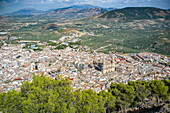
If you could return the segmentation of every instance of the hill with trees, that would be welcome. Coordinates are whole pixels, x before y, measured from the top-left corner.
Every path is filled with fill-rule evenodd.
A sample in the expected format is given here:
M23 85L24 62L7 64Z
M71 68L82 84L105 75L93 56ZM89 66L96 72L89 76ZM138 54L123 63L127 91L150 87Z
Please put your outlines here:
M106 91L100 91L98 94L91 89L87 90L78 90L72 93L72 88L70 87L70 83L69 79L65 79L61 78L53 79L48 78L42 75L43 76L34 76L31 83L27 81L22 84L20 93L14 90L4 93L0 93L0 111L5 112L9 112L13 113L18 112L24 112L37 113L41 112L72 113L110 113L114 111L127 111L131 108L138 107L139 111L143 105L147 106L152 103L148 102L154 102L153 105L162 106L165 104L161 104L160 102L164 102L170 98L170 80L162 80L164 81L156 80L147 82L143 81L137 81L135 82L131 81L126 85L121 83L117 84L118 83L112 83L107 93ZM157 99L157 102L153 101L153 97Z
M102 14L94 16L93 18L99 18L110 19L117 18L122 19L128 21L134 20L149 19L157 19L159 18L170 19L170 11L157 8L149 7L128 7L126 8L121 9L117 9L110 11L106 12Z

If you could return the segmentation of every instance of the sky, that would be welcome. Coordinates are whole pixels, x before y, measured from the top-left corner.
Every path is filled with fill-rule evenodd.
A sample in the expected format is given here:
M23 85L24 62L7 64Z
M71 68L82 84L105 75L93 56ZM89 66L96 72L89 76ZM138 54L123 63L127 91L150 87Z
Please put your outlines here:
M19 9L28 8L34 8L39 10L43 10L45 11L50 9L54 9L71 6L72 5L89 4L93 5L107 8L109 7L116 8L133 7L155 7L163 9L169 9L170 7L170 0L0 0L0 14L8 13L19 10Z

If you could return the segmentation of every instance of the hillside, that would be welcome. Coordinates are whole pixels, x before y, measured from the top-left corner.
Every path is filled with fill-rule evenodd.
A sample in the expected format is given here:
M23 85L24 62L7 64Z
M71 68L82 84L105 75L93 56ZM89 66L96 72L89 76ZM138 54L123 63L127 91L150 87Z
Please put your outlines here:
M11 13L7 13L4 15L15 16L29 15L33 15L38 14L36 15L46 17L53 16L58 17L66 19L70 18L74 19L86 17L90 17L96 15L106 12L110 10L112 10L115 8L102 8L98 6L95 6L87 4L83 4L81 5L75 5L67 7L54 9L50 9L46 11L43 11L31 8L21 9L17 11Z
M12 13L5 14L8 15L26 15L39 14L45 12L43 11L31 8L27 8L25 9L21 9Z
M93 17L94 18L104 18L106 19L117 18L129 21L132 20L148 19L157 19L159 18L170 19L170 11L157 8L149 7L126 7L128 8L118 9L110 11L107 12Z
M72 16L73 15L79 17L77 16L88 17L92 16L106 12L107 10L103 8L88 8L82 9L71 7L65 7L67 8L63 8L57 9L53 11L52 10L49 14L48 12L48 15L56 16L55 15L61 16L63 15Z
M170 34L169 27L170 29L169 11L156 8L147 8L145 7L117 9L107 12L107 10L103 8L78 9L71 7L56 9L50 13L39 15L30 15L32 16L27 15L11 16L1 17L2 23L1 22L0 27L3 31L4 29L8 31L12 30L12 36L22 37L22 39L39 40L46 40L60 38L60 36L79 31L79 34L83 33L80 38L82 40L82 44L86 45L92 49L97 50L97 52L102 52L106 53L113 52L129 53L144 52L153 52L161 54L170 56ZM90 18L85 18L90 16L94 16ZM14 24L16 23L24 23L22 24ZM97 19L91 19L95 17ZM97 49L101 47L103 49Z
M107 11L106 9L102 8L91 8L87 9L84 9L77 12L76 12L78 15L91 16L103 13Z
M71 7L68 7L64 8L60 8L50 12L49 14L52 15L58 14L62 14L71 13L79 11L79 9L76 9Z

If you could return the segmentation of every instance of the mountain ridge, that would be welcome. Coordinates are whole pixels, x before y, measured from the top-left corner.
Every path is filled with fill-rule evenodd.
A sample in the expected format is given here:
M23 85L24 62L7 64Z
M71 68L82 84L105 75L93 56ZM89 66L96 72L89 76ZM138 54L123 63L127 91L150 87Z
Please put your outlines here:
M37 14L44 13L44 11L35 9L33 8L23 8L25 9L21 9L17 11L11 12L13 13L7 13L4 15L28 15Z
M80 9L84 9L95 8L103 8L99 6L96 6L88 4L84 4L80 5L73 5L69 7Z
M137 19L135 20L146 19L156 19L161 18L170 19L170 11L162 9L151 7L128 7L121 9L117 9L106 12L99 15L97 15L93 17L90 17L95 19L99 18L110 19L117 18L126 19L133 20Z
M73 13L77 12L77 13L82 10L85 11L85 10L88 11L89 14L88 8L90 10L92 10L93 9L99 11L94 14L98 14L105 12L106 11L107 11L115 9L116 8L103 8L99 6L96 6L88 4L83 4L81 5L74 5L67 7L52 9L50 9L46 11L39 10L32 8L27 8L21 9L17 11L11 12L13 13L7 13L3 15L7 15L13 16L20 15L28 15L41 14L45 14L49 15L53 14L51 15L60 14ZM98 10L101 9L101 12ZM90 16L93 16L91 13ZM94 11L92 12L94 13Z
M168 10L152 7L128 7L120 9L108 8L102 8L98 6L88 5L89 4L85 4L83 5L75 5L68 7L53 9L51 9L47 11L35 10L37 9L29 8L21 9L12 13L6 15L14 16L17 15L37 15L42 14L45 16L63 16L64 19L65 15L67 17L74 17L74 19L79 18L87 17L93 19L103 19L101 18L107 19L111 19L115 18L120 19L127 21L137 20L146 19L157 19L161 18L170 20L170 11Z
M66 7L64 8L60 8L52 11L48 13L49 16L60 15L60 16L63 15L67 14L67 16L70 15L85 17L88 17L103 13L109 11L106 9L98 7L100 8L89 8L79 9L72 7Z

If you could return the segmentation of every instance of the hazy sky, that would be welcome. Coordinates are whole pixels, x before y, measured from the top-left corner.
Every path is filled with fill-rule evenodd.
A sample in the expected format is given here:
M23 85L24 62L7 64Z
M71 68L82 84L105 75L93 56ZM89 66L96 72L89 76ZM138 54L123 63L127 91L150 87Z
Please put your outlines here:
M170 7L170 0L0 0L0 14L7 13L7 12L11 12L24 8L35 8L41 10L55 9L56 8L67 7L73 5L85 4L89 4L97 6L106 7L120 8L127 7L139 7L137 6L144 7L156 7L164 9L169 9Z

